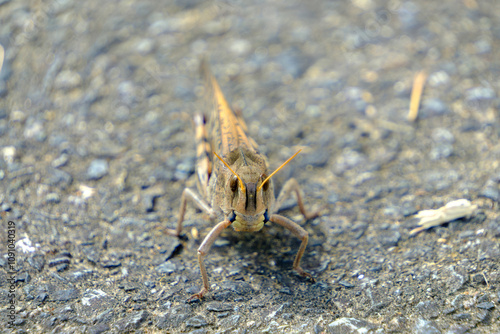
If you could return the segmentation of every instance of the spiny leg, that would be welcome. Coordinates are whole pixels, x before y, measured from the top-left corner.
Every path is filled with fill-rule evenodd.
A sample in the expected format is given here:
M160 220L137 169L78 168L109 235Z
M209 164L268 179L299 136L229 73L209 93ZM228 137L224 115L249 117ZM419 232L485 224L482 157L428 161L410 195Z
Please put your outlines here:
M196 138L197 154L196 162L197 182L198 190L205 199L207 196L207 189L209 185L209 179L211 175L212 171L211 154L212 151L211 146L208 140L206 128L206 122L204 116L200 114L196 114L194 118Z
M294 261L293 265L293 269L303 277L309 277L313 282L315 281L312 275L303 270L300 265L301 259L305 251L308 241L308 232L301 227L301 226L287 218L276 214L271 215L269 220L274 223L278 224L282 226L290 231L297 237L302 241Z
M177 222L176 229L166 229L167 234L175 236L179 236L182 229L182 224L184 220L185 211L186 211L187 200L189 199L193 201L199 208L212 217L214 216L214 212L208 203L203 199L194 191L188 188L185 188L182 193L179 213L179 217Z
M204 295L209 289L209 283L206 268L203 262L203 257L207 254L215 240L216 240L222 231L226 228L231 225L231 221L225 220L216 225L209 233L205 238L200 246L198 250L198 260L203 281L203 288L197 293L191 296L186 302L189 302L195 299L201 299Z
M304 205L303 200L303 193L297 181L293 178L287 181L284 185L279 195L275 204L274 211L276 212L280 209L284 202L290 195L293 192L295 192L297 199L297 203L302 214L307 220L315 218L319 216L321 209L313 212L307 212Z

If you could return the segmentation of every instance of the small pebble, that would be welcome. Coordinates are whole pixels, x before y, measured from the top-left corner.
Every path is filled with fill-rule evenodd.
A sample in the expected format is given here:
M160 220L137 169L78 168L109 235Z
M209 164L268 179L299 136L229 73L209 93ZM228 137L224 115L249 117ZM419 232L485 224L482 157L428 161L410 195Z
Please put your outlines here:
M186 321L186 326L188 327L192 327L197 328L206 326L208 323L203 316L199 315L197 315L190 318Z
M82 80L80 75L76 72L68 70L66 70L61 72L56 76L55 81L55 88L60 89L68 91L73 89L81 85Z
M109 169L107 160L102 159L96 159L91 162L90 165L87 170L87 175L89 180L97 180L103 177L108 174L108 169Z

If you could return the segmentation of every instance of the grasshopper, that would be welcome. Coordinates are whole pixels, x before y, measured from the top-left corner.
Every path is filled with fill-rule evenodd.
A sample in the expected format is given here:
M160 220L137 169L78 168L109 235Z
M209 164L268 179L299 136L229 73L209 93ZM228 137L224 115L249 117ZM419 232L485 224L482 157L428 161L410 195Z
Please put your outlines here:
M197 113L194 118L197 147L197 183L198 193L188 187L183 190L176 230L168 229L167 234L180 237L188 200L193 202L213 219L217 218L221 221L209 232L198 249L198 260L204 287L187 300L202 299L209 289L209 281L203 260L214 242L225 228L231 226L237 231L260 231L266 222L271 222L280 225L289 230L302 241L292 267L297 273L314 281L312 275L301 269L300 262L308 242L308 232L291 220L275 213L294 191L302 215L308 220L318 216L319 212L307 213L303 203L303 194L296 179L289 179L285 184L276 201L271 177L297 155L300 151L296 153L273 172L268 174L265 157L259 153L256 142L246 135L247 128L244 120L232 111L206 61L202 60L200 71L205 80L207 91L214 104L211 117L209 120L210 138L207 133L205 117Z

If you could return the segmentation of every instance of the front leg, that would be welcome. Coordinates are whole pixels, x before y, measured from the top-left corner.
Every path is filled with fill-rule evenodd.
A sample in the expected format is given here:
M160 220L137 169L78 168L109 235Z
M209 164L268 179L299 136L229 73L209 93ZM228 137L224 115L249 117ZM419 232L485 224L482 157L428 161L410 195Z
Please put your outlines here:
M295 258L293 265L293 269L298 272L301 276L305 277L309 277L313 282L315 281L311 274L308 273L301 268L300 263L302 257L305 251L308 241L308 232L301 227L301 226L287 218L276 214L271 215L269 220L280 225L289 230L297 237L302 241L298 252Z
M303 193L297 181L293 178L287 181L284 185L278 197L274 207L274 211L277 212L282 206L284 201L289 197L292 192L295 192L297 199L297 203L301 212L306 220L312 219L318 217L321 210L316 211L311 213L306 211L303 201Z
M182 193L179 213L179 217L177 222L176 229L166 229L166 233L173 236L179 236L182 229L182 222L184 221L184 217L186 209L187 200L189 199L193 201L200 209L212 217L214 217L214 212L210 205L194 191L188 188L185 188Z
M212 245L224 229L231 225L231 221L225 220L217 224L209 233L205 238L200 246L198 250L198 260L203 281L203 288L197 293L191 296L186 302L189 302L195 299L201 300L204 295L209 289L209 284L208 277L205 266L203 262L203 259L210 249Z

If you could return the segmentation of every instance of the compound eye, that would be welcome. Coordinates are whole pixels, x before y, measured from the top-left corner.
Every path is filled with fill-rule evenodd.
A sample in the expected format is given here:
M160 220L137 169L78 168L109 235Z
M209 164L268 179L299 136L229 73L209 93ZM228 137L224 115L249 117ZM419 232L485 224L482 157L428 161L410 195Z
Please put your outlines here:
M262 188L265 192L266 191L269 189L269 184L270 180L267 180L269 181L265 181L267 182L263 184ZM267 177L267 175L266 174L262 174L261 176L261 180L265 180Z
M231 177L229 185L232 192L236 192L238 186L238 182L239 182L237 177L236 176L232 176L234 177Z

